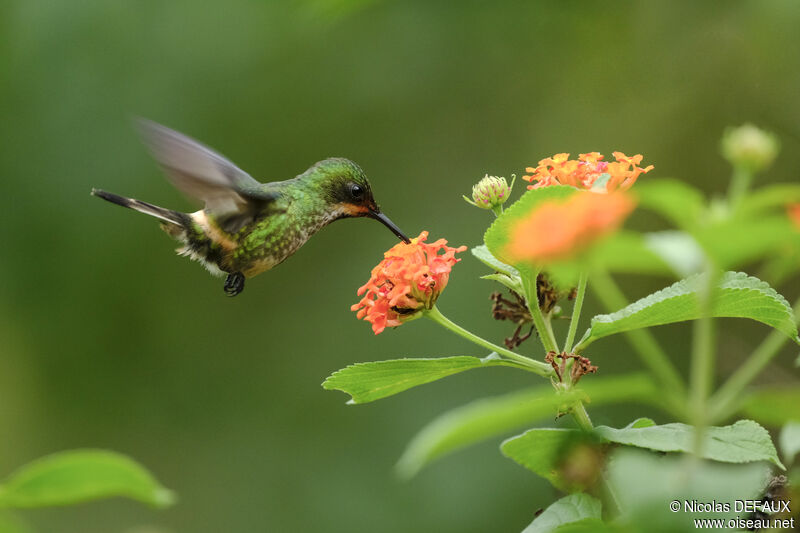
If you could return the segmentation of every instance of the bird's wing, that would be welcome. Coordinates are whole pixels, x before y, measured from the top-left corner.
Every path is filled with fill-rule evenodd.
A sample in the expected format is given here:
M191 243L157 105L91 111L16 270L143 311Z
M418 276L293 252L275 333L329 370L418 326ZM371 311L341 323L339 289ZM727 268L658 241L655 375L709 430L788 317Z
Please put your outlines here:
M214 215L226 231L234 232L250 221L257 212L278 196L276 192L263 190L260 183L223 156L185 135L149 120L139 119L138 124L144 141L155 158L164 169L171 182L186 195L204 201L206 210Z

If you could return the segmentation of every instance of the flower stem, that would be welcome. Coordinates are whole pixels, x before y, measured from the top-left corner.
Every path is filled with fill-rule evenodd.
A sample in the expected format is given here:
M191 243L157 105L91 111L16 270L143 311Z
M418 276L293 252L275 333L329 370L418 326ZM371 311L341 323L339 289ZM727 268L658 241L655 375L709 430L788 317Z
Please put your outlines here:
M534 360L496 345L472 333L451 321L440 312L435 305L429 310L425 311L423 315L453 332L478 345L493 351L506 358L514 361L522 365L527 369L535 373L544 377L550 377L554 372L551 366L539 361Z
M545 351L559 353L558 346L551 325L546 322L539 305L537 290L536 285L537 273L530 276L523 276L523 281L525 292L525 297L527 305L532 317L535 328L544 347Z
M503 213L503 206L500 204L496 204L491 208L497 218L498 217Z
M624 332L640 359L656 377L668 387L670 393L669 400L673 411L683 409L683 405L676 405L676 398L680 398L682 403L685 392L685 386L675 367L649 330L643 328ZM628 305L627 299L613 279L605 270L596 269L592 273L592 289L610 312L616 311Z
M785 334L774 329L762 342L749 357L716 392L709 401L709 415L712 422L723 419L733 413L742 397L742 391L768 364L778 353L789 339ZM794 304L795 321L800 313L800 298Z
M731 211L736 211L741 200L747 192L753 179L753 172L741 166L735 166L728 193L728 203Z
M573 406L572 411L572 415L578 425L585 431L593 431L593 426L588 414L582 401L577 401Z
M570 353L572 349L581 313L582 307L587 285L588 277L585 272L580 275L579 281L568 332L564 347L565 352Z
M713 295L719 276L714 266L709 263L706 267L704 285L699 294L699 300L701 315L699 319L694 322L692 344L689 400L694 428L694 451L697 456L702 456L705 436L705 430L709 423L709 412L708 397L713 385L713 373L715 354L715 331L711 311Z

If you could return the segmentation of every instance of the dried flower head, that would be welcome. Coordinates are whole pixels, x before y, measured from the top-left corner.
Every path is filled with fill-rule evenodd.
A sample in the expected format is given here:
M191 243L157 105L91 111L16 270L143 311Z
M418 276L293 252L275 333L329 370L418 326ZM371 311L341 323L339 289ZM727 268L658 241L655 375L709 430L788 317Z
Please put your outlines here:
M620 152L613 152L616 162L607 162L603 161L604 156L597 152L581 154L578 160L571 160L568 153L561 153L539 161L538 166L525 168L528 175L524 175L523 179L530 182L536 181L535 185L529 185L528 190L553 185L567 185L582 189L588 189L594 192L612 192L619 189L626 190L634 184L640 174L648 172L654 168L651 164L644 168L639 167L643 156L637 155L630 157Z
M622 192L601 195L584 192L578 192L563 201L545 201L526 217L516 223L511 231L507 252L510 258L516 261L526 261L542 264L568 258L595 241L615 231L627 217L635 206L634 200Z
M372 271L370 280L358 290L357 294L364 297L350 308L357 313L357 318L369 321L375 334L379 334L387 327L399 326L405 321L418 317L422 310L431 309L447 284L452 266L461 259L455 258L455 254L467 250L466 246L455 248L446 246L447 240L441 239L429 244L424 242L428 236L428 231L423 231L408 244L400 243L394 246L384 254L384 258Z

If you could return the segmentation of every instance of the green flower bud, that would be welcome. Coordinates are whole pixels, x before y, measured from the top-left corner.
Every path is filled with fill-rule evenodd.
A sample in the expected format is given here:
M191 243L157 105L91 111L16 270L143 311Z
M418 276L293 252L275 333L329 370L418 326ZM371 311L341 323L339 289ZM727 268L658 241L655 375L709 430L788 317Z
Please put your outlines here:
M496 212L502 209L501 207L509 198L516 176L512 174L512 182L510 186L504 177L489 176L488 174L472 187L472 201L464 195L464 199L469 203L483 209L491 209Z
M778 138L774 135L764 131L751 124L746 124L737 128L729 128L724 134L721 145L723 156L735 167L741 168L752 173L760 172L767 169L772 163L779 152L780 146Z

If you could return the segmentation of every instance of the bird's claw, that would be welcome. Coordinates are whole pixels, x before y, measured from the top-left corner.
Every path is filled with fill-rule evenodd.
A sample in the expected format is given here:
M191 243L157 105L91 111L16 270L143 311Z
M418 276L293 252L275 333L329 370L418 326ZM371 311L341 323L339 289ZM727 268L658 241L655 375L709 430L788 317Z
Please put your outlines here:
M227 275L224 285L224 290L227 296L232 297L237 295L243 291L245 282L245 276L239 272L235 272Z

